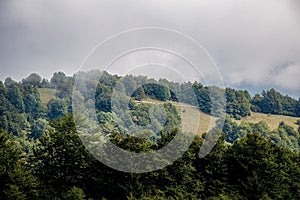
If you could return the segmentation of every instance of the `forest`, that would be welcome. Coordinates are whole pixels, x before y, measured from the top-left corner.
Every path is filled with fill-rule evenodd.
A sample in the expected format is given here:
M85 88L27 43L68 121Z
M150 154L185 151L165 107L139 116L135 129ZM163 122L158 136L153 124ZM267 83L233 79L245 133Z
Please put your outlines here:
M62 72L55 72L49 81L34 72L19 82L7 77L0 85L0 199L203 199L300 199L300 120L295 120L296 130L284 121L279 123L276 129L271 129L266 122L248 122L242 120L254 113L264 113L268 115L284 115L296 118L300 118L300 100L284 95L272 88L252 96L248 91L204 85L199 82L191 82L179 83L163 79L158 80L144 76L127 75L123 77L95 70L87 72L79 72L70 77ZM95 158L82 143L75 121L78 114L73 113L74 96L84 104L83 114L95 109L100 131L97 136L103 135L120 148L133 152L150 152L160 149L166 145L178 134L182 132L180 128L181 118L174 102L181 102L197 108L201 112L217 117L221 111L221 107L213 103L212 91L216 97L226 95L226 118L222 127L209 130L220 137L210 153L205 158L198 158L198 152L208 133L198 133L189 148L178 160L164 168L146 173L127 173L110 168ZM164 113L154 106L155 117L148 111L154 107L145 101L149 99L159 101ZM116 103L112 104L112 99L117 99ZM121 112L128 108L129 113ZM81 86L73 89L79 82ZM135 127L144 127L142 130ZM50 90L54 96L49 95Z

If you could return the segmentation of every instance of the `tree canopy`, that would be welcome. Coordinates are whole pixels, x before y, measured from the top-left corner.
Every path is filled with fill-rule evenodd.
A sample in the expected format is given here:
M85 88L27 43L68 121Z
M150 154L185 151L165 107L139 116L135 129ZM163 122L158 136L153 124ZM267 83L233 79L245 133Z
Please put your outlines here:
M248 91L229 88L224 89L213 86L205 86L198 82L177 83L163 79L156 80L143 76L128 75L124 77L94 70L89 72L80 72L71 77L61 72L54 73L50 81L34 73L19 82L7 77L4 83L0 81L0 199L7 199L300 199L300 121L295 121L299 128L295 129L283 121L272 131L264 120L255 123L242 120L253 112L294 116L300 116L300 101L271 89L251 97ZM227 104L226 111L227 115L222 129L213 129L208 133L201 135L196 135L188 150L176 161L164 168L146 173L127 173L115 170L98 161L87 149L80 138L81 131L76 129L72 106L72 95L75 78L81 84L74 93L83 109L81 114L89 113L94 108L99 127L95 133L83 136L94 139L89 145L97 145L99 141L104 143L108 140L123 150L138 153L145 153L159 150L168 144L179 134L183 133L180 127L182 118L175 102L182 102L205 113L218 116L223 106L220 102L212 103L224 94ZM198 157L199 151L208 134L213 134L220 136L216 144L208 155L202 159ZM42 105L41 88L46 88L55 95ZM107 144L103 146L104 153L113 153ZM150 102L159 102L159 105L154 105ZM218 124L223 124L219 119Z

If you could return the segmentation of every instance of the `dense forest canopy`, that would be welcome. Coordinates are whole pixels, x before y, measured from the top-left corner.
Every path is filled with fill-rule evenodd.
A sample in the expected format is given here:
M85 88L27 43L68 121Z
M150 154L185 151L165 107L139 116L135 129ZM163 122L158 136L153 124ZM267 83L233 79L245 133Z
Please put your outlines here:
M213 86L205 86L198 82L177 83L163 79L156 80L143 76L128 75L124 77L94 70L89 72L80 72L70 77L61 72L54 73L50 81L42 78L36 73L31 74L19 83L9 78L0 84L0 197L4 199L161 199L169 198L174 199L300 199L300 120L296 122L299 127L297 130L281 121L276 130L271 130L266 122L253 123L241 120L255 112L300 117L300 101L272 89L265 91L252 97L247 90L224 89ZM83 112L89 112L89 109L95 109L101 133L120 148L134 152L151 152L161 148L167 144L180 132L181 117L175 105L176 102L181 102L196 108L203 112L217 117L222 109L222 105L213 105L211 92L216 96L224 94L226 99L226 118L222 129L214 129L210 131L221 136L209 155L201 159L198 156L199 149L205 138L205 133L197 134L188 151L179 159L165 168L148 173L132 174L111 169L94 158L82 143L78 135L72 111L72 95L84 103ZM146 102L149 99L156 100L162 103L156 107ZM42 92L55 91L55 95L49 97ZM73 86L79 82L80 86L73 93ZM92 138L101 138L96 133ZM117 99L112 106L112 98Z

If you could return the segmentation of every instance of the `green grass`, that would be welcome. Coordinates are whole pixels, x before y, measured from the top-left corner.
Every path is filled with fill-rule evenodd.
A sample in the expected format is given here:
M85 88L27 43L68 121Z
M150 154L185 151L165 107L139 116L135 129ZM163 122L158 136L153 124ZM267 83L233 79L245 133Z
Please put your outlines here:
M51 99L55 99L56 98L55 93L55 89L44 88L40 88L38 89L41 97L42 105L44 107L46 107L48 103Z
M162 101L151 99L147 99L143 101L141 101L142 103L157 104L167 103L167 102L171 103L175 106L177 110L180 115L182 123L181 126L182 130L187 132L191 132L197 134L202 134L210 130L210 128L214 127L217 119L216 117L209 115L200 111L199 111L197 107L182 103L169 101Z
M184 107L178 108L181 110L182 126L182 130L198 134L202 134L209 131L210 129L214 127L217 119L216 117L209 115L200 111L196 108L192 107L186 107L182 106Z
M189 132L200 134L207 132L210 128L214 126L217 118L207 114L200 111L195 107L191 106L187 104L179 103L178 102L166 101L173 104L176 108L182 119L182 130ZM281 115L277 115L258 113L252 112L250 116L240 119L242 120L238 120L232 119L239 124L243 121L256 123L260 121L266 122L269 126L270 130L275 130L278 126L281 121L284 121L288 125L292 127L297 131L298 125L295 124L297 120L300 120L300 118L285 116ZM49 101L56 98L55 93L55 89L41 88L39 90L43 106L46 107ZM167 102L152 99L143 100L142 103L157 104L157 103L161 104Z
M176 106L178 112L181 116L182 120L182 129L192 133L202 134L206 132L215 125L217 118L207 114L200 111L195 107L189 106L191 105L168 101L169 102ZM300 118L280 115L276 115L259 113L251 112L251 116L245 117L240 120L231 119L239 124L243 121L256 123L260 121L266 122L271 130L275 130L278 126L281 121L284 121L288 125L292 127L297 130L299 125L295 124L297 120L300 120ZM145 103L152 103L150 104L159 103L166 103L166 102L150 99L148 99L142 102Z
M245 117L241 120L234 120L238 123L242 122L240 121L253 122L257 122L262 121L266 122L269 126L270 130L274 130L277 129L278 126L281 121L283 121L288 125L292 127L296 130L297 130L298 126L299 125L295 124L300 118L287 116L281 115L276 115L259 113L251 112L251 116Z

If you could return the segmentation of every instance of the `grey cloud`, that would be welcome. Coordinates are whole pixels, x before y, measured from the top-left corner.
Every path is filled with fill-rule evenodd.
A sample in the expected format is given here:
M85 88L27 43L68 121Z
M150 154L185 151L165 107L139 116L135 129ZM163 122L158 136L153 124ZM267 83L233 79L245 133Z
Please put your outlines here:
M300 36L300 3L296 0L247 0L243 1L237 0L206 0L202 1L192 0L181 1L177 0L153 0L149 1L129 0L116 1L106 0L99 1L95 0L84 1L80 0L25 0L21 1L12 0L8 1L0 1L0 80L10 75L18 80L33 71L37 72L49 78L54 71L61 70L71 74L77 71L81 62L90 50L99 43L111 35L131 28L145 26L154 26L170 28L183 32L191 36L204 46L218 65L227 84L234 87L241 87L245 85L258 88L265 87L279 87L282 91L292 94L299 92L300 84L299 80ZM281 69L277 67L288 62L293 63ZM279 73L273 73L275 68Z

